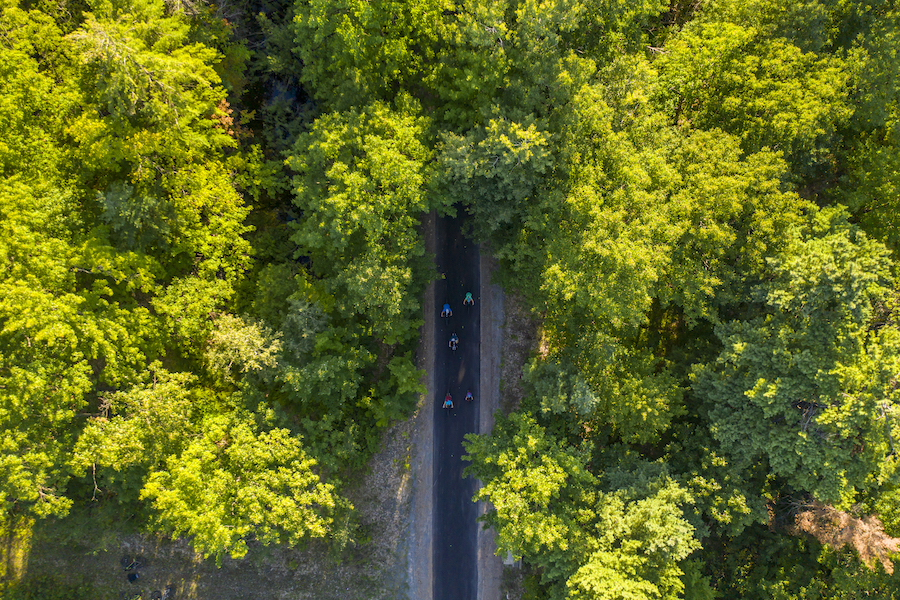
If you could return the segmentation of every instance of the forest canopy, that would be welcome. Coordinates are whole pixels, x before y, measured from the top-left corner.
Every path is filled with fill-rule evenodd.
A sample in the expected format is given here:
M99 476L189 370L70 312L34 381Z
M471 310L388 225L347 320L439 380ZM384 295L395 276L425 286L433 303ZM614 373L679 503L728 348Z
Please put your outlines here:
M76 513L130 515L146 530L186 537L206 557L245 556L249 544L297 544L316 537L346 544L352 508L344 485L377 449L385 427L409 415L423 389L415 361L425 287L436 274L419 229L424 214L465 214L469 233L499 259L498 281L529 310L541 338L522 375L526 394L492 433L468 438L467 455L501 550L524 560L529 598L893 598L900 587L892 553L900 536L900 395L900 334L895 257L900 245L900 10L889 0L536 1L330 0L207 2L188 0L0 0L0 501L4 515L63 520Z

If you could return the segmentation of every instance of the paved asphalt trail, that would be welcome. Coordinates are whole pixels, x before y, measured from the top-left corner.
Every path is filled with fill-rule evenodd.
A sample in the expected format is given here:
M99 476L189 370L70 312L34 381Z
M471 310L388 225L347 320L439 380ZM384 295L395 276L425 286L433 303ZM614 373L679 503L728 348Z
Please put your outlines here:
M460 234L461 219L438 218L436 229L436 259L438 270L444 277L435 282L435 307L439 311L445 302L451 305L453 315L449 318L439 318L435 321L434 408L434 581L433 600L476 600L477 584L477 541L476 505L471 501L476 489L474 479L462 477L462 470L469 464L461 460L464 434L478 431L480 360L480 322L479 255L477 246ZM454 410L442 409L443 398L449 389L453 398ZM453 331L459 336L459 348L454 352L447 346ZM466 291L473 292L475 307L463 306ZM475 398L470 404L465 401L466 390L471 390Z

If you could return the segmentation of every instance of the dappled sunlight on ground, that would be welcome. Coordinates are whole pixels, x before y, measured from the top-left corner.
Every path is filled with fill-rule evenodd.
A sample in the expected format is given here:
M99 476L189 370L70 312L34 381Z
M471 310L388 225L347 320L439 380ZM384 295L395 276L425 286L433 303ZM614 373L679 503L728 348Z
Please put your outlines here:
M12 516L7 518L0 526L0 566L0 590L8 582L15 582L20 580L26 572L30 553L33 533L34 521L28 518Z

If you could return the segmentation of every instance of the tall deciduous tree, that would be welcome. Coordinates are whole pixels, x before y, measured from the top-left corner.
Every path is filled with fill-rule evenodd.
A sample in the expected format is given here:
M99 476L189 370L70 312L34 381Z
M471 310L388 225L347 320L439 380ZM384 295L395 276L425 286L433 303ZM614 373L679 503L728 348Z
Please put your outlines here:
M407 97L399 99L396 110L379 102L343 113L327 114L317 120L310 133L302 135L288 164L296 173L295 204L304 212L292 238L298 247L298 253L310 257L314 274L323 279L324 290L335 298L339 312L346 317L359 314L367 320L375 336L391 344L409 339L411 332L410 314L419 307L415 294L422 277L424 246L416 228L420 216L434 205L426 197L424 185L428 173L430 153L422 141L428 121L418 115L418 104Z
M158 370L150 382L104 397L103 414L91 420L77 442L72 465L77 471L92 471L96 488L103 493L123 495L126 501L146 500L153 509L153 526L160 531L193 537L193 546L205 555L241 557L246 553L250 537L265 544L282 543L293 545L308 536L323 537L328 530L335 504L333 486L320 481L315 461L307 455L298 438L285 429L260 427L251 415L222 402L192 376Z
M659 96L667 105L673 124L704 128L719 127L742 138L745 150L754 151L767 147L788 152L813 149L817 137L833 134L840 123L848 118L847 85L851 73L839 57L806 52L786 38L764 36L756 29L744 23L726 20L700 19L687 24L667 45L655 64L660 73Z
M168 15L162 2L92 3L93 12L66 23L74 30L65 37L47 15L3 4L0 80L0 119L11 136L0 142L0 215L2 267L0 305L0 421L4 430L2 490L3 509L62 515L71 501L63 496L69 474L67 465L82 424L75 415L94 408L98 394L130 389L144 380L146 366L165 355L201 355L212 316L233 293L234 282L246 267L249 247L242 237L247 212L219 152L236 144L218 119L224 92L215 70L216 52L191 40L185 15ZM177 337L166 338L167 325Z
M674 304L682 311L687 322L693 324L702 319L716 322L721 312L745 300L750 292L750 286L761 277L766 265L766 258L784 246L789 228L800 225L804 212L814 208L785 188L783 181L788 167L776 153L766 150L746 155L740 148L740 138L717 129L709 131L692 131L673 140L670 153L671 168L677 173L673 179L665 208L673 254L655 295L663 305Z
M751 319L726 323L717 328L717 336L724 347L717 360L695 371L693 389L707 404L713 433L740 470L763 459L773 473L826 502L852 503L857 489L866 487L873 476L892 471L888 437L897 435L894 424L879 422L880 403L893 408L896 402L893 379L898 363L896 329L873 330L873 306L888 292L889 266L886 249L846 222L841 211L828 210L813 215L805 229L796 232L788 247L770 261L769 280L755 289L763 313Z
M445 27L445 12L453 11L455 5L448 0L387 0L376 2L361 0L314 0L296 2L293 29L295 43L293 49L302 64L300 78L312 95L325 103L329 108L341 111L377 100L385 101L401 90L416 92L432 80Z
M679 563L700 545L694 537L694 528L685 518L682 506L690 502L690 495L668 474L664 466L623 458L621 465L596 476L588 470L589 453L560 443L528 414L516 413L508 419L500 417L491 435L468 437L467 449L472 465L466 470L484 483L475 498L491 502L485 521L496 529L499 551L509 551L540 567L551 598L621 598L624 590L632 599L678 598L683 590L682 573Z
M331 512L335 505L332 485L321 482L314 471L315 461L306 455L298 439L282 428L258 432L248 415L220 414L203 419L197 436L187 442L182 453L168 457L165 468L150 473L140 497L150 501L157 514L157 525L175 535L192 535L194 547L205 554L220 557L226 552L237 559L247 553L246 539L249 535L265 544L281 542L293 545L308 537L324 537L332 518Z
M161 353L162 343L152 313L134 296L154 292L158 266L153 260L130 253L119 253L98 239L73 235L71 213L73 206L70 194L49 184L29 184L18 177L0 180L2 276L0 283L0 424L9 434L3 441L3 503L6 510L15 506L41 514L65 512L68 501L63 499L66 455L71 443L75 414L86 406L89 394L99 386L120 386L135 381L144 363Z

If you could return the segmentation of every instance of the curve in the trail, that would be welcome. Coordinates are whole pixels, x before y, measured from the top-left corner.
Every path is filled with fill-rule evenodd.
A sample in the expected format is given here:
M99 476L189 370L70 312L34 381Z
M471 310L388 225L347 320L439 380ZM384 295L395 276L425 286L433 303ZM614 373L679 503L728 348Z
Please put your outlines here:
M472 501L476 488L473 478L463 478L462 444L466 433L478 433L480 362L480 279L478 246L461 235L461 217L438 219L436 230L436 262L442 277L435 285L435 306L450 304L453 314L448 318L438 318L435 323L434 409L434 579L433 600L477 600L477 539L476 506ZM453 398L454 407L451 411L442 408L444 397L449 390ZM459 336L459 348L454 352L447 346L453 332ZM472 292L476 306L469 307L462 305L466 292ZM471 390L475 398L474 402L465 402L466 390Z

